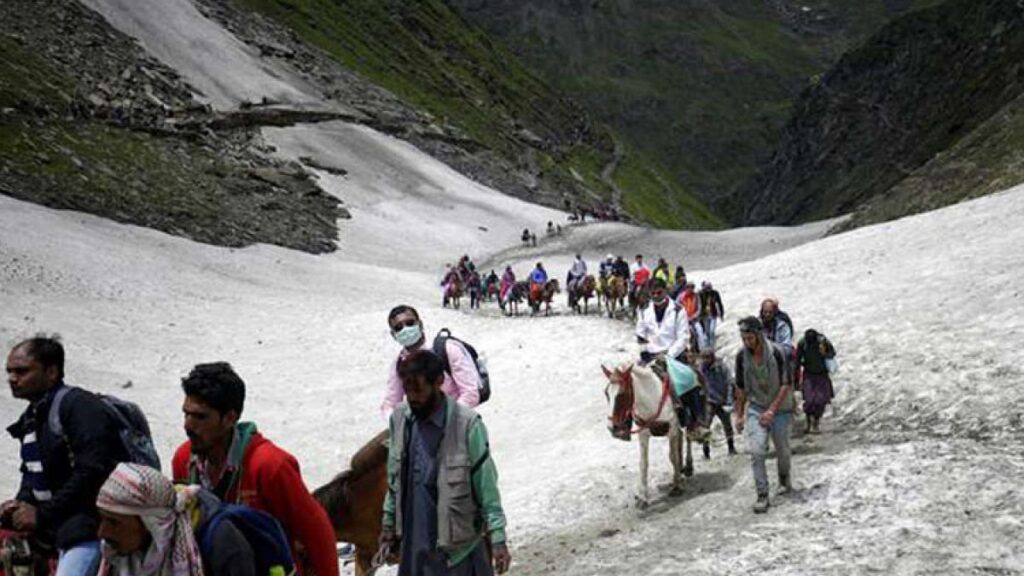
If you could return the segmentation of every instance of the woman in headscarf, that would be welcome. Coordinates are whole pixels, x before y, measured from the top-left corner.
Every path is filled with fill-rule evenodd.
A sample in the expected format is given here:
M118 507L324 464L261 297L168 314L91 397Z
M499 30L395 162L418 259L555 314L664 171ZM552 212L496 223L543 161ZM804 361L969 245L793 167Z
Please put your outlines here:
M802 369L802 382L801 387L804 401L803 408L807 418L805 433L816 434L820 432L819 425L826 406L830 403L833 396L833 388L825 360L835 356L835 350L831 342L823 335L812 329L808 329L798 344L797 349L798 366Z
M99 535L103 540L103 557L99 576L255 576L253 550L244 536L231 522L219 522L207 558L202 558L194 530L219 508L220 503L214 495L198 486L175 486L157 470L137 464L121 463L113 471L100 490L96 503L101 517Z

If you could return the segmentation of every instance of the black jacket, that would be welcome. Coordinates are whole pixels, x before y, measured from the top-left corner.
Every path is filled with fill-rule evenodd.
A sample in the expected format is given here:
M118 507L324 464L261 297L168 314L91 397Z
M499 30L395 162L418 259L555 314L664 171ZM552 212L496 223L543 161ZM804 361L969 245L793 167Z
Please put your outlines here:
M724 318L724 307L719 291L712 289L702 289L699 294L700 296L701 306L700 317L711 317Z
M620 277L624 279L629 279L630 275L629 265L624 261L617 261L613 263L612 274Z
M30 487L23 484L16 499L32 504L37 510L37 528L35 536L43 542L53 544L63 550L85 541L96 540L99 520L95 503L99 490L118 462L128 461L128 455L121 441L117 424L100 399L90 392L76 388L69 391L60 405L60 419L65 437L58 437L50 431L48 423L51 400L62 383L48 392L43 398L32 403L18 421L8 427L8 432L19 441L30 432L26 421L30 412L35 410L35 430L44 473L53 499L45 502L37 502Z

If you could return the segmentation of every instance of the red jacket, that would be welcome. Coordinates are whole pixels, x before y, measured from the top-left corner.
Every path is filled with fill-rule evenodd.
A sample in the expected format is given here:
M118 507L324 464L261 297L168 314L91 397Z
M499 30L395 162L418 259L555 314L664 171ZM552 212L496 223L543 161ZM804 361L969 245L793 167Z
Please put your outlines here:
M326 512L313 498L303 481L297 460L290 454L255 432L251 437L242 457L240 480L230 487L223 501L241 504L267 512L280 522L291 544L293 552L302 551L310 566L317 576L335 576L339 574L334 531ZM172 465L174 481L179 482L194 482L190 469L191 441L186 441L176 450ZM295 554L297 566L302 564L298 557L303 554Z

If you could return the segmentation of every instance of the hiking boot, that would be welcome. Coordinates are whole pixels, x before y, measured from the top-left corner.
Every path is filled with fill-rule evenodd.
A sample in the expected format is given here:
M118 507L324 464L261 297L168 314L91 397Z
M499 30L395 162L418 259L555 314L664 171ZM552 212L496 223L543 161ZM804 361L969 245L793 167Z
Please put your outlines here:
M779 487L777 492L777 496L783 496L788 494L792 492L793 490L790 480L788 476L779 476Z
M815 419L812 425L811 426L811 433L814 434L820 434L820 419Z
M757 514L761 514L766 513L769 507L769 499L767 494L759 494L755 503L753 506L753 512Z
M728 450L728 454L731 455L736 455L737 451L735 447L733 437L732 439L731 437L727 439Z
M711 456L710 455L710 446L708 443L704 443L706 444L703 444L703 453L705 460L710 460Z

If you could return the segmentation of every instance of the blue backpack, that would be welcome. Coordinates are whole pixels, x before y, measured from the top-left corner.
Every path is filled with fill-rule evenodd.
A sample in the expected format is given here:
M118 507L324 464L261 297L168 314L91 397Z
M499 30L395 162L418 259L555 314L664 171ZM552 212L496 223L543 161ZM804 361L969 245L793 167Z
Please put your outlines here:
M277 520L267 513L243 505L233 504L224 504L196 530L201 556L208 557L214 546L215 535L221 522L229 521L241 532L254 552L255 575L260 576L289 576L295 574L295 566L287 537Z

